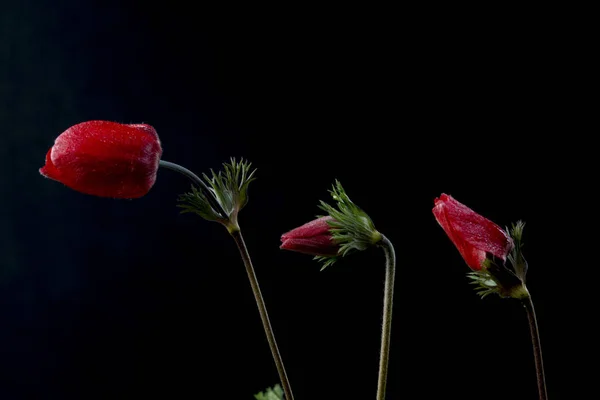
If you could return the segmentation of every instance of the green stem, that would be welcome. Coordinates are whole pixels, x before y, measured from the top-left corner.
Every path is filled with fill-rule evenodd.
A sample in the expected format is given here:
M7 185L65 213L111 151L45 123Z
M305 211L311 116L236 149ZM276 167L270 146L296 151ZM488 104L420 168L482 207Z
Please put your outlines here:
M187 177L194 183L198 185L209 203L215 212L221 215L225 220L228 214L226 213L218 201L214 197L213 192L211 191L203 180L191 171L186 168L174 163L162 160L159 161L159 166L178 172Z
M384 290L383 315L380 358L377 395L377 400L385 400L385 396L388 370L390 346L392 314L395 268L395 253L393 245L386 237L382 235L382 240L380 244L384 251L386 259L386 266Z
M279 352L272 328L269 319L267 311L248 251L245 244L243 237L239 229L229 231L237 245L244 263L259 311L268 342L273 356L285 395L285 400L294 400L293 396L280 353Z
M539 396L539 400L547 400L547 392L543 364L542 353L539 335L537 320L533 303L530 295L525 298L522 301L527 313L531 334L534 356L537 379L537 384Z

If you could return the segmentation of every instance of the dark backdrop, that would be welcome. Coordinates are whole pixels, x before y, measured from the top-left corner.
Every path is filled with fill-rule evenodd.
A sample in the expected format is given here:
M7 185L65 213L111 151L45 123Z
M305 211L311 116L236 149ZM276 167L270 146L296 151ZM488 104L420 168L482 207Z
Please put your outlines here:
M465 10L327 7L209 7L201 3L158 3L126 1L58 2L33 0L3 4L0 16L0 99L2 196L0 200L0 399L111 399L156 398L247 399L278 380L240 255L224 228L176 209L177 195L189 189L187 178L163 169L149 194L138 200L114 200L82 195L38 174L46 152L58 134L78 122L95 119L154 125L163 143L164 158L201 174L235 157L250 160L259 171L239 221L260 282L280 348L297 399L370 399L376 391L384 266L384 254L377 248L349 257L322 272L310 256L278 250L280 234L313 218L336 178L395 246L398 259L388 391L388 399L536 399L535 374L526 314L516 300L479 299L468 284L466 266L431 214L434 198L445 192L503 226L525 220L525 253L530 265L528 286L536 303L551 400L570 399L580 372L565 335L574 318L567 293L577 284L565 272L577 251L562 241L569 234L575 194L592 169L581 152L591 145L563 113L569 101L563 94L570 81L562 74L567 48L557 54L561 33L526 11L501 19L484 10L473 19Z

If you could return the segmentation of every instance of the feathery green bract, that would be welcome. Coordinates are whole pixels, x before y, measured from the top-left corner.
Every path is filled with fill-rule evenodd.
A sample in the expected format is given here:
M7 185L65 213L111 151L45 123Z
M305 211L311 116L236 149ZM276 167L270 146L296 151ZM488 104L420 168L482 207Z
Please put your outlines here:
M506 229L514 244L513 248L507 256L507 262L502 262L489 255L484 262L481 270L468 273L468 277L473 281L469 283L476 285L475 291L483 298L494 292L501 297L523 298L529 295L525 286L525 279L528 266L526 261L522 253L522 236L525 223L520 221L512 225L511 229Z
M220 171L216 173L211 169L212 177L209 178L206 174L202 174L204 179L212 189L217 199L226 212L230 215L234 212L238 212L246 205L248 200L247 191L249 183L255 180L254 174L256 169L250 171L251 164L243 161L237 162L232 158L230 163L223 163L224 171Z
M518 222L512 225L511 229L507 229L514 243L514 247L510 254L508 255L508 259L512 265L515 273L524 284L528 266L527 262L522 253L523 244L522 243L522 238L525 222L519 220Z
M313 260L323 263L320 270L322 271L327 267L334 264L339 258L338 256L314 256Z
M323 262L322 269L335 263L340 256L345 256L355 251L362 251L382 240L382 235L376 229L371 219L362 209L352 202L344 190L340 182L336 180L330 193L336 202L337 208L332 206L324 201L320 201L319 207L335 220L328 222L331 227L330 231L333 239L340 247L338 252L339 256L328 257L315 256L315 260Z
M487 297L490 294L495 293L499 293L499 287L498 283L494 280L493 276L484 270L475 272L471 272L467 274L468 278L472 280L470 284L476 285L475 291L483 298Z
M216 221L228 226L233 226L237 227L237 218L239 211L248 203L248 186L255 178L254 176L256 169L251 170L251 163L242 160L238 162L232 157L229 163L223 163L223 170L216 173L211 169L211 177L203 173L203 179L206 183L210 192L206 194L192 185L192 191L179 196L179 200L182 204L178 205L184 212L193 212L210 221ZM209 200L216 201L223 209L227 215L223 215L212 207ZM212 199L206 197L211 195Z
M272 388L267 388L266 392L261 392L254 395L255 400L284 400L284 393L280 385L279 384L275 384Z
M176 206L183 209L182 213L192 212L197 214L203 218L210 221L222 221L224 219L210 204L204 193L196 188L193 184L191 187L191 192L185 193L179 196L178 201L183 204L180 204Z

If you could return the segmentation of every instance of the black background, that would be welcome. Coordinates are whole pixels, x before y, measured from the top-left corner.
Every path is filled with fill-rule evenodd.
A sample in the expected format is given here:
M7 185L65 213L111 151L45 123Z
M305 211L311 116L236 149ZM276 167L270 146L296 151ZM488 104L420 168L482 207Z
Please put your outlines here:
M150 193L138 200L112 200L84 195L38 175L46 152L60 132L79 122L96 119L154 125L161 139L165 159L202 174L235 157L249 160L259 170L240 220L296 399L374 399L376 390L384 267L383 253L376 248L351 256L322 272L310 256L278 250L280 234L316 217L318 200L330 201L328 191L338 178L353 201L363 208L395 246L398 260L387 399L536 399L535 372L526 315L519 302L492 297L480 301L467 282L467 267L431 214L434 197L446 192L502 226L525 220L525 253L530 265L528 283L538 314L550 399L577 399L573 391L586 385L580 351L573 348L579 336L572 307L587 286L585 275L573 276L584 235L573 226L595 179L591 130L579 128L572 87L578 86L577 52L565 38L560 20L546 18L545 10L401 9L301 6L207 7L204 3L92 2L29 0L3 7L1 15L0 76L1 168L0 399L120 399L147 398L249 399L278 379L239 253L224 227L176 209L177 195L189 189L187 178L162 168Z

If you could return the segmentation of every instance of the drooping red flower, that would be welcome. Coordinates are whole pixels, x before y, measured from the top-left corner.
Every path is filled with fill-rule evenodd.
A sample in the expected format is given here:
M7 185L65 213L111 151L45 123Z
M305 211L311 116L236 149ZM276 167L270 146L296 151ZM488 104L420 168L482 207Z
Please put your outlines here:
M458 250L469 267L475 271L481 270L483 262L486 258L487 252L504 261L514 246L513 241L507 233L493 222L475 212L449 195L443 194L434 200L433 214L440 225Z
M160 141L154 128L146 124L124 124L108 121L95 120L80 123L71 127L58 136L53 146L46 154L46 163L39 171L43 176L57 181L79 192L97 196L115 198L137 198L146 194L154 184L162 151Z
M309 222L286 233L281 236L282 245L279 248L316 256L337 256L339 247L333 240L330 231L331 227L328 222L334 220L329 216L325 216Z

